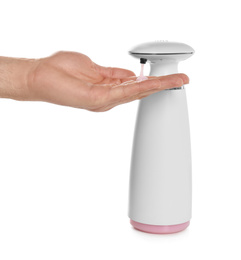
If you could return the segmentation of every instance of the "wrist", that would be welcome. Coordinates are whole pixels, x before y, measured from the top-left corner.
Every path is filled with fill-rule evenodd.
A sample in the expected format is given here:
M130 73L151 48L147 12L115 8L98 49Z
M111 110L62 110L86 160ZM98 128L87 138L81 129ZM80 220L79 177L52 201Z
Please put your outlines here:
M31 76L32 71L35 66L36 60L16 58L0 57L0 98L9 98L17 100L28 100L30 93L29 80Z

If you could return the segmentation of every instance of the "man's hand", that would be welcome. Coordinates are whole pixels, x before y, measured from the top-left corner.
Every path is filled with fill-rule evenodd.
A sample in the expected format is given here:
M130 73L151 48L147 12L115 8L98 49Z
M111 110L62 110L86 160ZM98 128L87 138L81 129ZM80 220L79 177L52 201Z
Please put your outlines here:
M21 100L29 100L44 101L67 106L86 109L92 111L106 111L117 105L121 104L145 97L159 91L170 88L179 87L189 82L188 77L184 74L176 74L158 77L148 77L148 80L137 82L135 74L131 71L118 68L104 67L96 64L89 58L85 55L73 52L59 52L49 57L35 60L16 59L6 58L10 64L10 71L6 71L6 77L4 77L4 67L1 62L4 62L4 58L0 59L0 96ZM4 89L8 87L9 91Z

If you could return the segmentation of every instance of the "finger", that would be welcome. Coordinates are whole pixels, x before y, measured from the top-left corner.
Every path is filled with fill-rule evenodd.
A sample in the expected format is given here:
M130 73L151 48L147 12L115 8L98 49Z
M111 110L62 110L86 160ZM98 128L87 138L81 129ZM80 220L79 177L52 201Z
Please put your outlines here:
M137 94L137 95L132 97L129 99L128 99L124 101L129 102L137 99L141 99L150 95L156 93L160 91L159 89L152 89L143 93ZM183 84L186 83L184 84L188 84L189 80L190 79L186 76L188 75L182 74L178 74L178 77L179 75L182 79L183 80ZM154 77L149 77L152 78Z
M133 77L123 78L124 79L116 78L104 78L102 81L95 85L100 85L100 86L105 84L106 85L108 84L110 88L110 85L119 85L125 82L125 83L128 82L133 82L135 81L137 77L135 76L131 76Z
M173 76L178 77L179 77L183 80L183 84L187 84L189 83L189 79L187 75L183 73L177 73L175 74L171 74L164 76L148 76L148 79L154 79L158 78L161 79L169 79L171 77L175 77Z
M184 74L174 74L172 75L164 76L153 78L146 80L138 82L134 81L135 82L128 83L124 82L118 86L112 87L110 90L109 97L111 101L117 101L124 100L130 97L137 96L146 93L147 91L156 90L158 91L171 88L180 87L184 84L187 84L189 81L188 77Z
M128 77L120 79L121 83L128 82L132 82L136 81L137 77L138 76L130 76L132 77Z
M189 83L189 79L187 75L182 73L176 73L178 74L173 74L167 75L170 76L177 75L183 79L184 83L184 84L188 84ZM137 78L137 76L133 76L126 78L122 78L121 81L122 83L128 81L132 80L136 80ZM167 77L167 76L147 76L148 79L153 79Z
M130 102L132 101L141 99L150 95L158 92L162 89L158 88L152 88L154 89L147 90L143 92L139 92L138 94L134 95L126 95L126 94L123 88L122 92L124 96L125 95L126 97L121 99L109 100L108 105L107 105L104 107L102 107L102 111L106 111L118 105L119 105ZM182 82L179 82L179 84L176 84L175 81L171 83L173 84L172 87L181 87L184 83L188 85L189 79L186 74L173 74L171 78L174 78L177 76L182 79ZM160 77L150 76L149 79L157 79L159 78L163 80L170 79L168 76L164 76ZM121 84L124 85L129 88L128 83L137 83L132 80L128 81L126 81L125 84ZM111 88L116 88L121 86L114 86ZM163 85L164 87L165 90L165 85ZM135 77L130 77L133 78Z
M129 70L123 69L122 68L106 67L95 64L96 66L96 70L103 76L109 78L120 78L120 79L129 77L134 76L135 76L135 73Z

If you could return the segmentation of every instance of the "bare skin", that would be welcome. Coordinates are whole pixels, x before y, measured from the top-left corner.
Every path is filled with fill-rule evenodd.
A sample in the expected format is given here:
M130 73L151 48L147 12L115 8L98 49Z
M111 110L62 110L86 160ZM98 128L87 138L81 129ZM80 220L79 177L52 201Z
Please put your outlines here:
M59 52L49 57L38 59L24 59L0 57L0 98L9 98L17 100L40 101L50 102L56 104L80 108L97 112L106 111L118 105L142 98L162 90L181 86L189 83L188 77L184 74L176 74L158 77L148 77L148 80L137 82L135 74L131 71L119 68L105 67L96 64L90 58L83 54L74 52Z

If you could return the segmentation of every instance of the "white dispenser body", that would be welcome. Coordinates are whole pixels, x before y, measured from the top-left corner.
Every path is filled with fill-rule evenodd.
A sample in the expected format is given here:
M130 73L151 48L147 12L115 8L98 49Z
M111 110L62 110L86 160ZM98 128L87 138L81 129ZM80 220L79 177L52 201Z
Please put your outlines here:
M191 218L191 200L192 196L191 173L191 152L189 123L185 88L176 89L164 90L149 96L141 100L139 104L138 112L135 130L132 154L129 199L129 215L130 219L136 222L149 225L165 226L178 225L189 222ZM151 62L151 76L159 76L177 73L177 67L179 58L175 59L176 56L167 54L168 58L158 59L153 56L146 56Z

